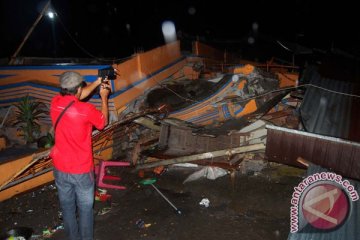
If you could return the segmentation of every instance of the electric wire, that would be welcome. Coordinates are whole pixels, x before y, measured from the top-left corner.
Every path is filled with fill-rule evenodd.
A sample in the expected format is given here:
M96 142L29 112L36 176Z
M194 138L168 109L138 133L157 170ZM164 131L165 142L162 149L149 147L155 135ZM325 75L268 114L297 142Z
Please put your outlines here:
M235 103L238 103L248 101L254 99L260 98L273 93L286 91L298 89L304 87L309 87L307 86L313 87L330 92L332 93L344 95L349 97L353 97L360 98L360 96L358 95L345 93L332 90L322 87L312 84L303 84L297 86L279 89L274 90L258 95L244 99L233 101L235 99L239 97L237 97L229 99L221 100L215 103L220 103L226 101L231 101Z
M190 98L185 97L168 87L164 84L160 83L155 77L153 78L154 80L157 84L159 86L166 89L174 94L178 97L186 101L195 102L195 103L199 103L199 101L194 100ZM172 74L167 77L167 79L168 79L174 75L176 74L176 72ZM144 70L147 72L150 72L146 70L148 69L146 69ZM150 76L153 74L148 74L148 76Z
M262 97L272 93L279 92L296 89L309 86L324 90L332 93L344 95L346 96L360 98L360 96L358 95L345 93L332 90L312 84L302 84L304 85L299 85L294 87L278 89L262 94L248 98L237 101L238 102L242 102ZM100 61L110 61L114 62L123 61L132 58L132 56L121 58L116 59L112 59L100 58L90 53L77 42L68 30L62 21L58 13L56 11L56 15L59 20L60 23L73 42L87 55ZM157 83L160 86L165 88L180 98L184 100L198 103L200 102L183 96L182 96L175 91L169 88L165 85L154 79ZM289 50L288 48L283 45L280 41L276 41L286 49ZM221 102L225 100L222 100L218 102ZM230 99L225 99L228 100Z
M312 84L303 84L297 86L273 90L262 94L247 98L239 100L235 99L240 97L229 98L231 99L225 99L215 102L216 103L220 103L226 101L231 101L235 103L245 102L254 99L260 98L273 93L286 91L291 90L295 90L304 87L313 87L333 93L338 94L339 94L350 97L360 98L360 96L358 95L345 93L328 89L323 87ZM200 103L200 101L197 101L184 97L177 93L173 90L160 83L156 80L155 80L160 86L165 88L176 95L177 96L185 100L190 101L197 103Z
M59 21L60 25L62 26L64 30L77 47L87 55L99 61L106 62L119 62L127 60L132 58L133 56L126 57L122 58L113 59L111 58L101 58L94 55L88 51L78 43L66 27L62 20L61 20L60 16L56 11L56 16Z

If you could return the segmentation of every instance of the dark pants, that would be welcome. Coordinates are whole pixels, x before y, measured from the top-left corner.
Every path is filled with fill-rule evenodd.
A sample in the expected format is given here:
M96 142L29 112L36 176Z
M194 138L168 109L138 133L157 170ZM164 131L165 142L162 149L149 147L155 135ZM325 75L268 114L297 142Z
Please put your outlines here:
M93 240L93 222L94 186L94 176L93 172L82 174L69 174L54 169L55 182L58 190L58 194L63 217L64 227L69 240ZM76 210L78 210L78 221L77 218Z

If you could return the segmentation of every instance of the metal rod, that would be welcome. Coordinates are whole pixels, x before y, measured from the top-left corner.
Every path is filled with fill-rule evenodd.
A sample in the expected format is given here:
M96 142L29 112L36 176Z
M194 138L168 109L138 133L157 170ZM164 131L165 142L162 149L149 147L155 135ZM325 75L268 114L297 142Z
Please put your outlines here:
M155 185L151 184L150 185L166 200L174 209L175 209L178 214L181 214L181 211L178 209L177 208L172 202L169 202L171 201L162 194L162 193Z
M29 30L21 43L12 56L10 60L9 65L15 64L14 63L18 54L29 37L47 10L49 8L51 0L50 0L46 3L45 7L42 10L38 17Z

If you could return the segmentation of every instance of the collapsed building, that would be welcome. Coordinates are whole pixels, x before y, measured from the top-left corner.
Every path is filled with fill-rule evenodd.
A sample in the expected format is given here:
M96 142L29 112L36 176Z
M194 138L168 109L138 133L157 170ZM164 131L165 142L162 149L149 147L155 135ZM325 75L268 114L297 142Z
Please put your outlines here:
M13 108L22 98L27 97L34 101L42 103L44 110L48 108L51 100L58 92L57 83L59 74L68 70L77 71L83 75L86 82L90 83L97 78L99 70L110 67L116 69L119 74L115 80L111 81L112 93L109 99L110 125L103 131L93 133L94 155L96 162L104 160L124 160L139 168L144 168L150 161L162 165L164 160L183 156L236 148L255 143L262 144L257 150L264 150L264 133L241 132L242 129L265 115L281 111L289 111L290 105L298 103L289 94L291 88L295 87L298 76L295 68L291 66L244 64L229 54L225 55L220 51L199 42L193 43L193 54L182 55L179 41L146 52L137 54L124 61L110 65L73 63L63 64L41 65L38 58L33 61L37 64L31 66L31 59L23 59L23 65L4 66L0 68L1 81L2 133L7 149L3 150L4 156L0 166L4 171L0 184L1 199L5 199L32 188L53 180L51 160L48 156L49 150L37 149L25 156L18 155L27 151L23 149L16 151L9 157L8 151L22 144L18 128L11 125L14 119ZM41 127L40 137L51 133L51 120L46 114L38 120ZM101 105L99 97L95 92L88 101L98 107ZM236 62L232 66L225 65L224 62ZM295 101L288 106L284 101ZM227 154L220 153L219 160ZM236 165L236 160L232 159L232 165ZM253 138L262 139L257 143ZM198 145L191 145L194 140Z

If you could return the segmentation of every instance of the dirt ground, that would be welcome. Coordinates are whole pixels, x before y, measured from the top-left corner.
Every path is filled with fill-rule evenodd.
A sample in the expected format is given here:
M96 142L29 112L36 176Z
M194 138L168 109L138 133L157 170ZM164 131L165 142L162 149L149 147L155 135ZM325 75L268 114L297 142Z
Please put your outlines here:
M94 209L96 214L94 235L97 240L140 239L158 240L167 239L197 239L201 240L238 239L246 240L269 239L267 240L287 239L289 231L289 216L290 200L293 189L301 180L302 171L282 166L272 166L259 173L253 174L241 174L237 172L232 176L228 175L212 180L203 178L183 184L184 180L193 172L200 169L178 168L170 168L160 176L157 176L157 182L153 184L164 194L181 213L176 213L175 209L150 185L139 185L141 178L136 174L128 170L112 170L112 174L121 175L123 179L122 183L127 186L127 190L107 190L111 197L108 201L96 201ZM33 235L31 239L66 239L62 227L61 214L58 203L55 184L51 183L40 188L5 201L0 203L0 229L4 232L17 227L29 227L33 229ZM206 197L210 202L208 208L199 204ZM153 172L146 172L144 177L154 177ZM46 233L51 234L45 237Z

